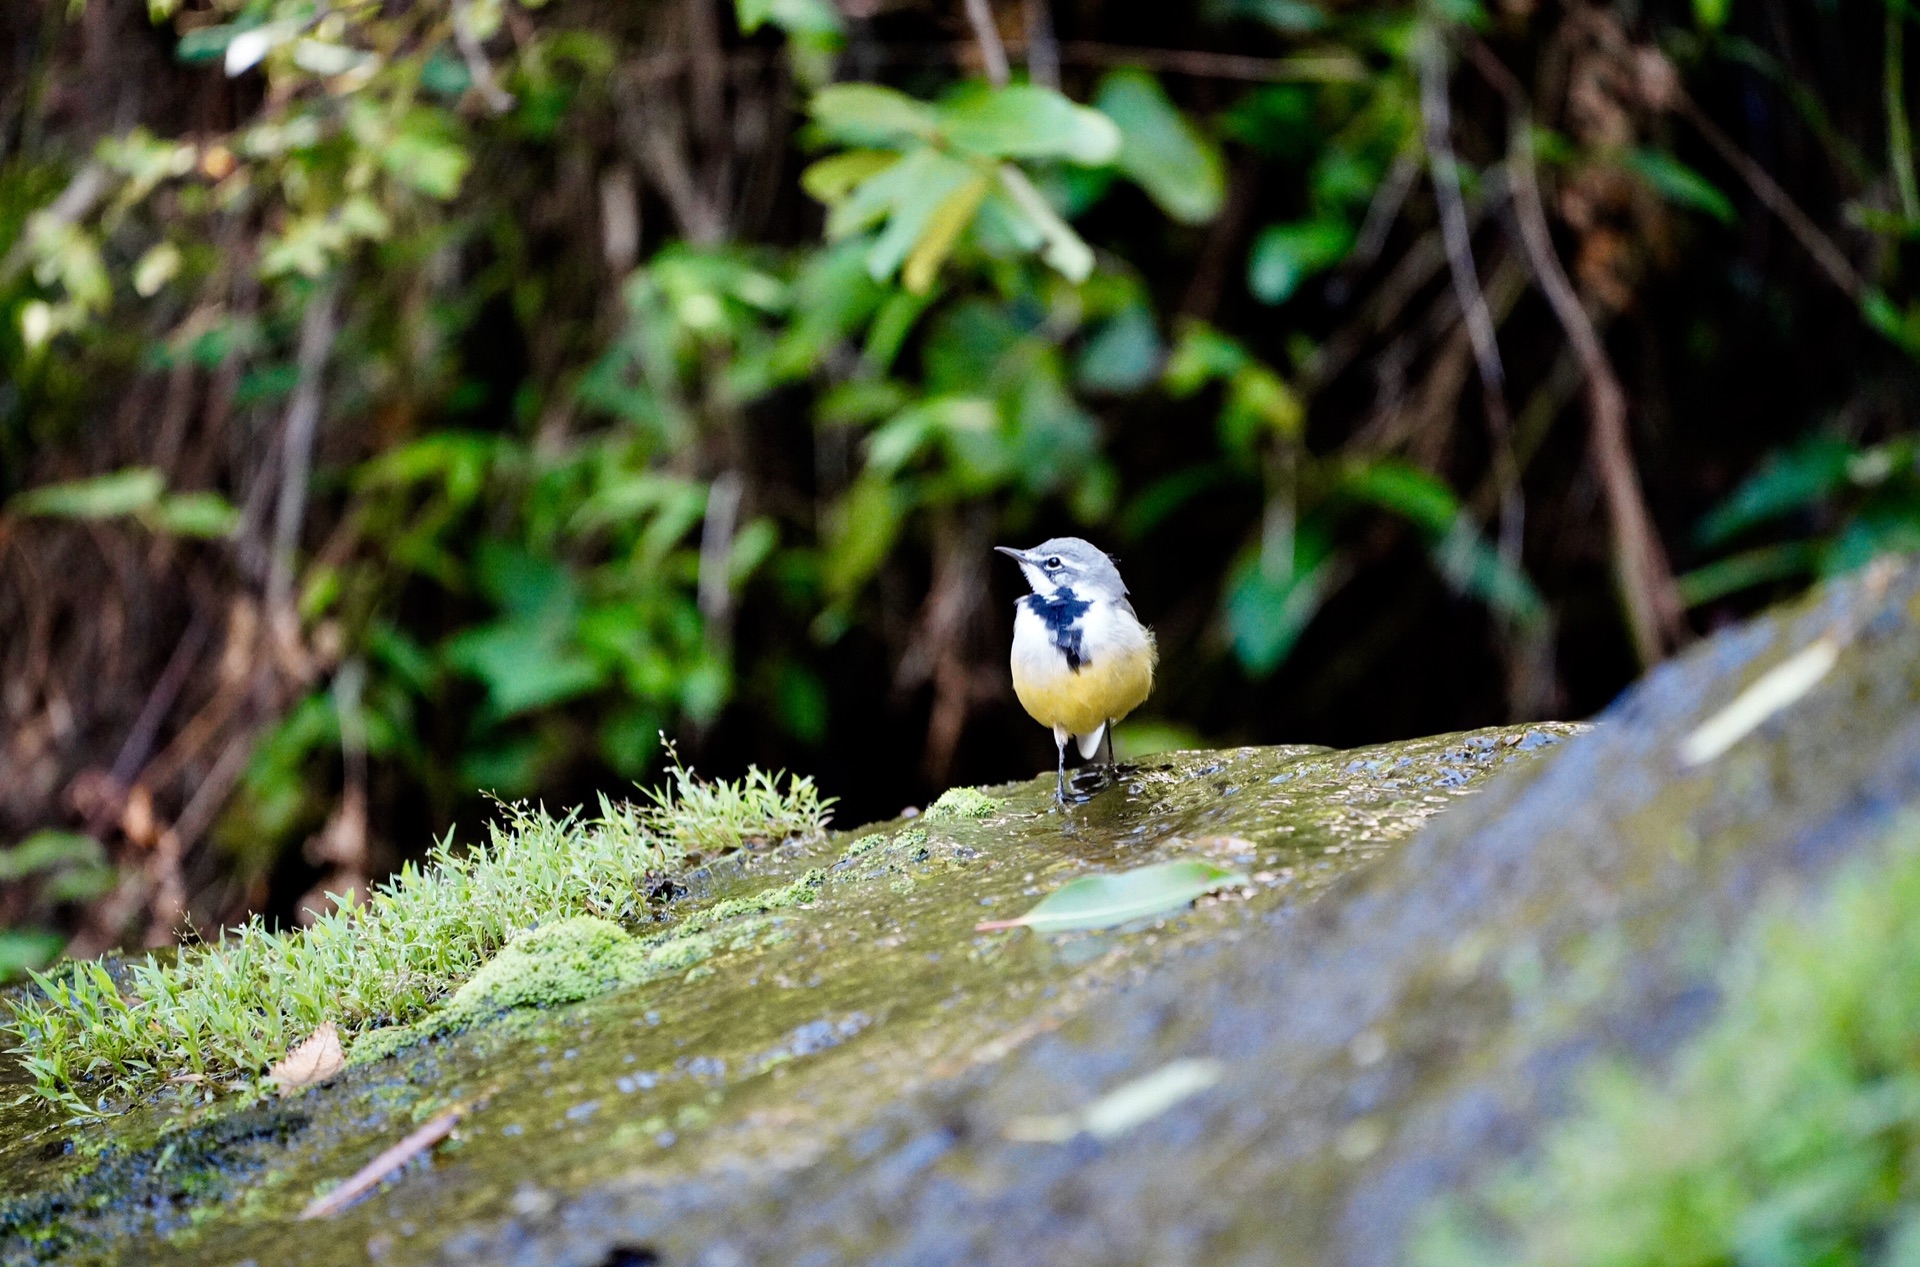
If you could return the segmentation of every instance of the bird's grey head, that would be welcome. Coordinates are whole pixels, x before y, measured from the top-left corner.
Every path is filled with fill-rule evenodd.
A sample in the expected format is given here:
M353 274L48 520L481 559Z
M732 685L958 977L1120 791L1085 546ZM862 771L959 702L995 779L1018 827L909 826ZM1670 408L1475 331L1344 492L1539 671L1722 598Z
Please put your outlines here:
M1081 599L1120 599L1128 592L1112 559L1087 541L1072 536L1048 540L1029 550L1001 547L995 549L1018 562L1034 593L1048 599L1062 589L1069 589Z

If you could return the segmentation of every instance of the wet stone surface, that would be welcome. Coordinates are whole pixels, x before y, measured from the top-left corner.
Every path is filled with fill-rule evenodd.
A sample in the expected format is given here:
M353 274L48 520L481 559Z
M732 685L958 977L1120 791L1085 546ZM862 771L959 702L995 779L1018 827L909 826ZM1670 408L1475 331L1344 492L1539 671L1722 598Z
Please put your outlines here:
M1070 1082L1044 1094L993 1089L1031 1050L1112 1021L1116 1004L1176 971L1206 975L1233 959L1251 938L1300 935L1326 891L1389 854L1429 819L1508 767L1528 766L1578 728L1541 725L1436 738L1348 752L1296 747L1177 754L1147 761L1063 812L1051 805L1052 778L945 798L925 815L716 865L667 910L677 921L824 872L811 902L723 918L688 944L688 967L666 978L551 1009L524 1008L353 1069L333 1084L267 1104L196 1103L187 1090L108 1123L69 1127L28 1106L0 1107L0 1262L576 1262L791 1261L770 1223L766 1243L716 1234L702 1219L763 1218L792 1186L856 1178L869 1220L959 1153L978 1113L1054 1112L1097 1096L1158 1046L1146 1017ZM976 922L1016 915L1074 876L1193 856L1230 865L1252 881L1175 915L1101 933L975 932ZM307 1202L418 1125L457 1104L470 1108L454 1137L349 1210L321 1222L293 1222ZM1086 1141L1019 1147L1060 1160L1087 1154ZM0 1100L11 1100L19 1071L0 1063ZM841 1257L831 1234L813 1252L819 1262ZM955 1096L980 1102L948 1120Z
M1144 966L1139 949L1116 961L1133 978L1066 1014L1049 1010L1012 1034L1044 1029L1010 1052L1000 1039L785 1169L750 1151L596 1183L539 1214L512 1215L449 1237L441 1261L528 1264L670 1263L1163 1264L1400 1264L1439 1195L1467 1190L1529 1150L1597 1055L1655 1063L1714 1014L1716 967L1756 911L1809 902L1847 861L1876 857L1896 815L1920 802L1920 570L1881 564L1742 629L1731 630L1656 671L1550 759L1496 782L1401 846L1354 867L1315 902L1282 901L1217 925L1206 911L1178 924L1206 933ZM1045 1134L1030 1123L1094 1117L1197 1062L1214 1073L1205 1086L1112 1136ZM1326 847L1295 834L1295 866L1393 821L1376 803L1355 808L1354 835ZM1377 753L1313 759L1380 785L1396 775ZM1470 745L1456 740L1419 775L1437 786ZM1291 787L1276 769L1257 796Z

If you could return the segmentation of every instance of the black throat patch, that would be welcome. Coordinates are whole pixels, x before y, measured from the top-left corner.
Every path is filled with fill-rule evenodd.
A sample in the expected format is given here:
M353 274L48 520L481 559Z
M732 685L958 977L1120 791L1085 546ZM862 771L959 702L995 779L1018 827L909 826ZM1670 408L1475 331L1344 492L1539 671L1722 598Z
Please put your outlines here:
M1036 594L1027 595L1022 601L1045 625L1055 646L1063 653L1071 671L1077 672L1088 663L1083 651L1082 631L1079 626L1080 619L1091 609L1091 602L1077 599L1070 588L1061 588L1049 599Z

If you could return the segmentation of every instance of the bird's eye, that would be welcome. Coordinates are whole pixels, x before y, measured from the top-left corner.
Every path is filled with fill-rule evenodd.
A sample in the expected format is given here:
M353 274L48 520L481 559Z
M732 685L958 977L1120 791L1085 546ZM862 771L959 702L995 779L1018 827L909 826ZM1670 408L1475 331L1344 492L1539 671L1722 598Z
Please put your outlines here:
M1045 565L1050 570L1062 567L1062 560L1057 556L1048 558Z

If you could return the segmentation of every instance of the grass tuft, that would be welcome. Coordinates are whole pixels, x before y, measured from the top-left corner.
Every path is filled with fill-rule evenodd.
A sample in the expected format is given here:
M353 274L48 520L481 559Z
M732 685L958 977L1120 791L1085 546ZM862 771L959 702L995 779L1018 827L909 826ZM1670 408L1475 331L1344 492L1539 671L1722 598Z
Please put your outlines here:
M443 840L422 867L409 863L362 904L329 912L303 931L273 932L256 919L163 964L151 955L129 967L124 990L98 961L81 961L32 975L38 989L3 1002L9 1014L0 1024L41 1096L79 1115L100 1115L171 1080L245 1085L326 1020L348 1037L413 1022L434 1009L523 931L586 915L614 925L634 925L645 913L644 879L745 846L823 833L830 803L808 779L753 771L736 783L702 783L675 758L670 786L630 805L601 800L599 818L553 817L528 805L506 805L483 845L459 852Z

